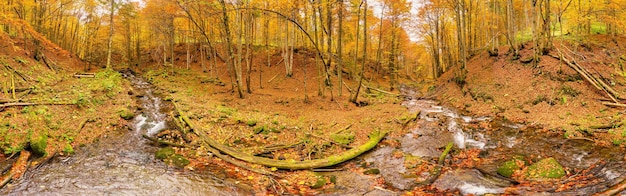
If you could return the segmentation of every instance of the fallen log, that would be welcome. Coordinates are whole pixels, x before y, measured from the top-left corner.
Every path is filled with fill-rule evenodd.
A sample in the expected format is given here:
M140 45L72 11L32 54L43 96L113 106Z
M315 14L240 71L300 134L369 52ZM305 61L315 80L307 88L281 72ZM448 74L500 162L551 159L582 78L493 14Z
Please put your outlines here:
M174 104L177 111L187 125L208 145L232 157L250 163L257 164L269 167L275 167L281 169L297 170L304 169L309 169L333 166L334 165L341 163L354 158L372 149L386 136L387 132L374 131L369 134L369 140L360 146L351 149L338 155L334 155L326 158L302 161L288 160L277 160L255 156L241 152L220 143L204 134L204 132L191 123L189 119L182 113L178 107Z
M51 103L10 103L0 104L0 108L10 107L21 106L25 106L42 105L75 105L74 103L62 102L54 103L55 102Z
M73 77L80 78L95 78L95 74L74 74Z
M380 89L364 85L365 84L360 84L365 88L373 90L386 94L395 96L399 96L399 94L394 93L390 92Z
M259 174L269 175L278 176L270 172L262 170L252 168L246 165L236 161L229 157L225 155L219 154L221 153L217 150L209 146L209 147L204 146L208 149L209 153L210 152L214 155L223 160L234 165ZM143 134L142 137L151 141L155 142L159 144L176 147L186 148L190 148L193 146L189 146L184 144L178 144L170 142L157 139Z
M612 107L626 107L626 104L619 103L613 102L608 102L604 101L602 102L601 103L601 104Z

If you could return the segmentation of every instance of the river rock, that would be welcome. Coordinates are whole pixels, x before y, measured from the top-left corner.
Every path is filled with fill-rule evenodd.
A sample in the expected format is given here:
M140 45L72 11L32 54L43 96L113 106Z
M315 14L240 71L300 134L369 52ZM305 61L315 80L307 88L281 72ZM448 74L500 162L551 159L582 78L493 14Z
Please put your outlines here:
M530 179L534 179L538 180L545 179L554 179L563 177L565 175L565 171L564 169L557 160L551 157L552 158L549 158L543 159L529 166L527 170L527 174L529 178Z

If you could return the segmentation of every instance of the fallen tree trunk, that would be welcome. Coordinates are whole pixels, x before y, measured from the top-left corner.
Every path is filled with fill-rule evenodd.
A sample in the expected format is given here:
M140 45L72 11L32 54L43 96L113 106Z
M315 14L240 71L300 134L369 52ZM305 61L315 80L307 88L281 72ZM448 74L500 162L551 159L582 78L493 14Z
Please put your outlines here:
M80 78L95 78L95 74L91 73L84 73L82 74L74 74L73 77Z
M25 106L42 105L74 105L76 104L65 102L59 102L57 103L10 103L0 104L0 108L10 107L19 106Z
M600 102L604 105L612 107L625 107L626 109L626 104L619 103L615 102L610 102L602 101L604 102Z
M564 56L558 48L556 48L559 55L560 56L556 56L550 55L554 58L555 58L559 59L564 62L578 73L586 80L599 90L605 92L610 99L615 103L619 103L618 99L622 99L620 94L608 85L603 81L602 80L595 77L587 70L583 67L579 65L574 61L569 60L566 58Z
M191 123L188 117L182 113L179 107L174 104L177 111L187 125L203 140L203 142L216 149L230 156L243 161L255 164L282 169L298 170L303 169L309 169L333 166L334 165L341 163L356 157L373 148L386 136L387 132L374 131L369 134L370 139L365 144L351 149L341 154L328 157L327 158L301 161L289 160L278 160L255 156L241 152L220 143L207 136L204 132Z

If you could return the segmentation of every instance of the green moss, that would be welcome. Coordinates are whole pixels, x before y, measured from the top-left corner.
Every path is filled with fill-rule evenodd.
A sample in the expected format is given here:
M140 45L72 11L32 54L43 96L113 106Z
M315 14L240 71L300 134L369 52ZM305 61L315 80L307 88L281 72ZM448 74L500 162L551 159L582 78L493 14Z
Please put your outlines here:
M346 145L351 143L354 139L356 137L352 134L331 134L331 139L335 142Z
M247 123L248 126L253 127L257 125L258 121L256 120L248 120Z
M40 135L40 136L33 138L31 138L30 143L31 150L32 150L34 154L38 155L43 156L47 154L46 150L48 137L45 135Z
M173 148L169 147L164 147L155 152L155 157L158 159L165 159L175 154L175 152Z
M373 174L371 175L375 175L380 174L380 170L375 168L374 169L370 169L363 172L363 174L368 175Z
M527 174L530 179L543 179L545 178L554 179L563 177L565 175L565 171L563 167L553 158L547 158L539 161L534 164L533 164L528 167Z
M311 185L310 187L314 189L320 188L324 186L327 182L326 178L325 178L322 176L318 176L316 181L315 184Z
M74 152L74 150L72 146L70 146L72 145L68 143L68 145L67 143L63 150L64 153L69 154L73 154Z
M268 126L258 126L260 127L255 127L253 130L255 134L263 133L264 134L268 134L270 130L266 127Z
M168 159L171 161L171 164L177 167L181 168L189 164L191 162L185 158L181 155L180 154L176 154L172 156Z
M134 118L134 113L127 109L123 109L123 110L118 111L119 116L124 119L126 120L130 120Z
M510 178L513 174L516 171L521 169L520 165L523 165L523 162L521 160L517 159L513 159L505 162L500 166L498 167L497 172L499 174L505 177L509 177Z

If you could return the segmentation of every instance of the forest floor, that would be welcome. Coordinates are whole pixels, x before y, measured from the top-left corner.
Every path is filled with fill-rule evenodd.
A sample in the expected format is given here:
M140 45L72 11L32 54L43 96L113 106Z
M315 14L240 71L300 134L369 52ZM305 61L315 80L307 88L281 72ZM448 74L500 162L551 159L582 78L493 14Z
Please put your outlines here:
M157 87L166 100L172 101L193 123L202 127L203 132L222 143L244 152L279 160L293 160L297 161L324 158L341 153L366 143L371 132L378 131L386 131L390 136L399 137L408 131L403 128L405 121L416 115L408 113L407 109L399 104L403 99L397 94L388 94L372 90L361 89L360 107L348 101L350 90L343 84L343 95L337 96L337 89L333 89L334 97L331 101L330 88L325 88L324 96L318 96L318 83L314 56L304 53L295 53L293 76L287 78L284 66L275 62L281 62L280 53L270 53L271 66L266 66L267 55L260 51L253 63L263 67L255 66L251 73L252 93L245 93L245 99L240 99L230 84L227 67L221 63L218 70L208 70L205 74L196 62L188 69L163 69L143 68L144 78ZM211 165L219 165L230 176L237 176L253 186L256 191L277 192L271 188L282 187L288 192L295 194L315 194L319 185L317 174L311 170L289 171L277 172L286 179L278 183L265 176L235 167L216 158L196 153L198 149L183 148L178 150L192 161L186 168L196 169ZM181 142L186 139L177 134L168 134L167 138L176 142ZM356 81L344 79L349 88L354 89ZM329 177L324 177L327 182L320 185L333 186ZM353 165L345 168L359 170ZM332 77L331 81L336 83L337 77Z
M498 117L510 121L538 127L561 134L566 138L586 138L594 141L599 145L624 145L626 141L626 131L623 107L608 107L600 102L610 100L605 93L595 88L572 68L563 62L550 56L558 56L559 50L567 57L588 70L594 76L601 79L622 95L626 92L626 73L624 66L626 48L623 44L626 38L622 36L593 35L582 39L568 38L559 38L554 43L554 48L549 55L542 56L537 66L527 62L532 56L533 52L531 43L525 43L520 51L520 57L515 60L508 47L500 47L497 56L491 56L485 51L478 53L469 60L467 66L467 76L462 86L454 80L455 74L453 70L444 74L438 81L437 99L448 105L461 109L473 115Z
M57 155L66 156L74 153L74 149L93 142L112 134L123 134L130 128L127 124L127 120L132 119L136 108L135 103L127 93L131 89L130 82L124 79L121 74L112 70L96 69L91 74L84 78L74 77L75 73L83 73L84 63L64 50L46 40L41 41L47 64L42 59L38 61L33 58L35 47L31 41L25 41L19 36L11 37L0 32L0 69L0 150L0 165L13 164L8 159L17 157L23 149L33 152L32 163L18 161L9 173L15 179L21 176L28 165L35 166ZM16 90L10 90L13 85ZM3 180L8 176L2 176Z

